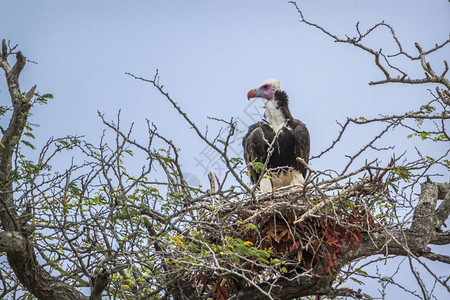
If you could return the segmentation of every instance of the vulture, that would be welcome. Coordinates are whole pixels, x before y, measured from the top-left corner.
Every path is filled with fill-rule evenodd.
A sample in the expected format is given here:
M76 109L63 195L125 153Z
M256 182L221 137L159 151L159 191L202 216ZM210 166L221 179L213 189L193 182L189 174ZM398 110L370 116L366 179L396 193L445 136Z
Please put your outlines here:
M303 185L307 169L305 164L308 164L310 151L310 138L309 133L304 123L293 118L289 109L289 101L286 92L281 90L279 81L274 79L269 79L261 84L258 88L250 90L247 95L248 101L252 98L261 98L265 99L265 112L263 120L250 126L248 131L243 140L244 156L251 178L253 184L260 182L259 189L262 192L269 192L279 187L294 185L299 186ZM261 167L266 164L266 171ZM303 163L296 158L302 158ZM263 176L261 180L259 178Z

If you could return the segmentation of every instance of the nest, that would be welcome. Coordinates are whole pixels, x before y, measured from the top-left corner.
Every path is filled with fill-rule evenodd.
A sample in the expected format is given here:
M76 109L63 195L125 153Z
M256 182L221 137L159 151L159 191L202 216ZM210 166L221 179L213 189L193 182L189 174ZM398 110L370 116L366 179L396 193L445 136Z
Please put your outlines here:
M224 263L224 267L230 269L237 268L251 280L259 282L283 276L291 278L305 273L316 278L319 286L325 276L334 277L342 266L341 259L348 250L356 250L364 240L364 233L380 227L365 206L341 197L339 202L318 196L306 195L302 188L288 188L273 194L268 193L242 203L237 208L235 202L220 207L215 228L203 229L202 233L210 245L216 245L225 253L230 259L228 264ZM195 273L190 282L196 282L204 288L210 286L209 291L218 299L227 299L228 293L238 288L237 284L242 286L242 280L232 275L222 275L217 277L210 271ZM262 252L269 255L261 258Z

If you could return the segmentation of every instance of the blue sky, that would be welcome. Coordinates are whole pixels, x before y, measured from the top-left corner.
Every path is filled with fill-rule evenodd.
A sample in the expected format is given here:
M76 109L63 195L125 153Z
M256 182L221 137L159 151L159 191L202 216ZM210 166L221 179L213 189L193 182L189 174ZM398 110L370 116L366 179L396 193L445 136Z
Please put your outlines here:
M135 1L131 4L121 1L2 1L4 14L0 21L0 35L18 46L28 58L38 64L28 64L21 81L24 90L37 83L39 93L54 93L55 99L49 106L36 109L32 121L41 126L37 134L38 139L76 133L95 138L99 136L101 123L97 116L97 109L113 119L120 108L124 124L133 122L144 131L146 117L157 124L161 132L171 138L183 149L188 149L189 153L198 153L192 142L194 136L166 102L150 87L127 76L125 71L150 79L158 68L166 89L199 126L214 128L215 124L205 117L212 116L227 119L238 116L248 104L245 96L248 90L269 78L277 78L290 96L292 115L307 124L312 137L312 154L317 153L331 142L338 130L335 120L343 121L348 116L372 116L378 113L402 112L416 108L428 94L424 86L395 86L369 87L367 83L383 76L374 68L372 57L348 45L338 45L317 31L298 22L299 17L294 7L285 1ZM448 2L443 1L424 1L379 1L301 1L300 5L309 20L322 24L338 34L355 34L355 25L358 20L363 30L378 22L384 20L393 25L408 50L415 53L413 42L418 41L425 49L446 39L450 27ZM371 45L387 50L394 45L381 30L369 40ZM190 161L185 160L186 167L192 169ZM3 81L2 94L6 96Z
M344 122L346 117L373 117L379 114L403 113L417 108L431 98L426 86L389 85L370 87L368 81L382 79L382 73L375 68L372 57L349 45L337 44L316 30L301 23L295 7L285 1L34 1L1 1L0 36L16 44L28 59L37 63L28 63L21 77L21 85L24 92L36 83L39 93L52 93L55 98L48 106L35 108L31 121L41 126L35 132L37 146L52 136L79 134L94 142L101 134L102 124L97 115L97 109L113 120L120 108L123 125L136 123L135 137L145 137L146 118L155 123L162 134L171 139L182 149L183 167L205 182L204 171L195 159L200 157L204 146L165 100L151 86L127 76L125 72L152 79L157 68L165 88L200 128L208 127L212 135L219 127L206 116L228 119L232 117L246 118L243 111L249 104L246 98L247 91L269 78L280 79L282 88L290 95L292 115L307 124L311 135L312 155L317 154L335 139L339 128L335 121ZM355 35L355 25L359 20L362 31L383 20L394 27L406 50L416 55L414 41L427 49L448 39L450 24L450 6L447 0L379 1L298 1L306 17L340 35ZM333 154L311 163L313 168L339 167L345 164L344 154L354 154L375 132L365 128L347 136ZM368 38L368 45L389 52L395 46L384 29ZM450 58L448 47L438 54L430 57L432 65L442 72L441 60ZM0 98L2 103L10 100L3 79L0 84ZM412 141L406 139L397 145L398 152L412 147ZM413 65L399 58L399 63L413 74L418 74ZM427 154L442 151L435 144L424 148ZM393 135L386 142L398 141L400 137ZM255 106L262 106L263 102L256 100ZM236 148L240 148L240 141L236 141Z

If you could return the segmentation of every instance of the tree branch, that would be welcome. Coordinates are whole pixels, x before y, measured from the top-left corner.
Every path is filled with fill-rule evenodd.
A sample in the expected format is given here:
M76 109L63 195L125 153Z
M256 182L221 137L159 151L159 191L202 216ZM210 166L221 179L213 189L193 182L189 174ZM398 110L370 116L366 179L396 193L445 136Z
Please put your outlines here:
M90 300L101 300L102 298L102 294L109 282L109 278L110 274L109 273L106 269L102 269L92 280L92 290L90 298Z
M439 189L439 199L443 199L442 203L439 206L436 211L436 228L439 229L445 222L448 218L450 214L450 184L440 184L438 185Z
M361 34L359 27L359 22L356 26L358 37L351 38L347 35L346 38L341 38L319 25L311 22L307 20L298 5L295 1L289 1L289 3L293 4L300 16L300 21L319 30L331 38L336 42L350 44L361 49L374 57L375 63L378 68L386 78L384 80L372 81L368 85L376 85L388 83L422 84L429 83L438 83L443 85L448 89L450 89L450 81L445 76L446 71L444 71L441 75L437 75L435 71L431 68L430 64L426 62L425 57L430 54L440 49L449 43L450 43L450 38L441 44L427 51L423 51L421 47L416 42L415 45L419 52L419 56L415 57L405 52L401 43L397 37L392 27L388 24L381 22L371 27L365 34ZM377 28L381 28L383 27L388 28L392 37L397 45L399 51L395 54L385 56L381 50L375 50L363 44L362 41ZM397 56L402 54L412 61L419 60L421 61L421 65L426 74L426 78L412 79L408 77L407 73L394 66L389 60L389 59ZM399 72L402 76L391 76L390 69ZM380 57L384 58L385 61L390 70L381 63ZM446 62L445 62L446 70L449 69Z
M49 275L38 263L30 242L21 232L13 231L0 232L0 251L6 252L9 264L11 266L20 282L35 296L39 299L55 299L53 300L66 299L75 300L86 299L86 297L75 289L59 281L55 278Z
M436 206L438 198L438 186L435 184L430 182L426 182L421 184L421 191L418 203L414 210L413 220L412 222L411 229L416 232L422 231L425 237L431 238L432 234L435 230L436 226L435 213ZM425 241L427 245L429 240Z
M0 233L0 250L6 252L8 261L16 276L24 287L38 298L45 299L82 299L86 297L74 288L54 278L38 263L34 250L33 243L29 240L27 230L19 220L13 192L13 183L16 179L12 167L12 158L26 125L36 86L32 87L23 97L19 84L19 76L25 65L26 59L20 51L16 54L16 64L11 68L7 60L9 53L4 39L2 45L2 52L0 56L0 65L5 72L8 87L13 109L11 120L1 139L0 152L0 217L1 225L4 231Z

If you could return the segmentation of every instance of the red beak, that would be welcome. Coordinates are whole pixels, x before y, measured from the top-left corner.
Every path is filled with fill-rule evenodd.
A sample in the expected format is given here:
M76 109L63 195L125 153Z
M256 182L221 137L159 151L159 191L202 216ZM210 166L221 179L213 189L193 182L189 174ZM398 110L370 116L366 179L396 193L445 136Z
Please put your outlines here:
M247 95L248 100L252 98L255 98L257 93L255 89L251 90L250 90Z

